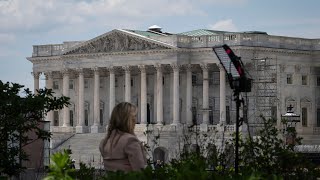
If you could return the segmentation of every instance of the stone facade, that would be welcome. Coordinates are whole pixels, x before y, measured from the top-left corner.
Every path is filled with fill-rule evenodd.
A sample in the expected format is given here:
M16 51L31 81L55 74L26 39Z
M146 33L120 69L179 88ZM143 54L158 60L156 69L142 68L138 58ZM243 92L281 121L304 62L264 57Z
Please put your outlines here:
M235 129L235 104L233 100L233 94L226 78L224 69L220 67L219 61L212 50L213 46L228 44L242 60L248 72L253 77L253 85L252 92L243 95L247 100L246 110L241 111L245 116L252 133L259 125L258 115L262 114L267 117L274 117L278 119L278 127L281 128L280 120L290 103L294 108L294 113L302 115L301 122L297 124L298 134L304 138L304 144L316 144L320 143L320 77L320 40L275 36L257 32L243 33L222 33L213 35L191 36L179 34L169 34L147 31L155 35L143 35L133 31L117 29L87 41L79 42L66 42L62 44L50 45L34 45L32 57L26 58L33 63L34 86L35 90L39 88L39 74L44 73L46 77L46 86L53 89L57 96L64 95L70 97L71 105L60 111L51 112L46 116L51 123L51 132L56 133L60 132L69 133L101 133L105 131L112 108L118 103L124 101L133 102L139 109L136 130L137 135L151 146L151 155L158 159L167 160L177 156L185 144L184 138L187 134L192 136L189 144L196 144L197 139L193 133L198 131L214 139L216 145L229 138ZM248 128L242 127L243 133Z

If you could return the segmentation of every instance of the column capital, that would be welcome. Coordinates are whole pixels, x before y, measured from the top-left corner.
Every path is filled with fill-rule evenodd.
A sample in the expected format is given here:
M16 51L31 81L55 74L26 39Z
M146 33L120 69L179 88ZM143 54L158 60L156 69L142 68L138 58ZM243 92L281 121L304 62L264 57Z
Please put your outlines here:
M170 64L171 68L172 66L173 71L179 71L181 66L176 63Z
M65 68L66 69L62 69L61 73L64 75L69 75L70 73L69 69Z
M130 67L132 66L126 65L124 66L122 66L122 68L126 73L130 72L132 68Z
M158 63L154 65L155 69L158 71L162 71L163 69L163 68L162 64Z
M220 71L223 70L224 70L224 69L223 65L219 63L220 64L217 64Z
M41 73L42 72L31 72L31 75L35 78L39 78L39 77Z
M184 66L187 71L191 71L193 66L192 64L185 64Z
M82 74L83 76L84 70L83 68L76 68L75 71L76 69L76 73L77 71L79 75Z
M44 72L44 73L46 80L51 79L52 79L53 75L52 71L46 71L48 72Z
M146 71L146 66L144 65L138 65L138 67L141 73L145 73Z
M99 72L99 67L95 66L96 67L91 68L95 73Z
M201 63L203 64L200 64L201 69L204 71L208 71L209 67L210 66L206 63Z
M111 73L115 73L115 67L111 65L107 67L107 70Z

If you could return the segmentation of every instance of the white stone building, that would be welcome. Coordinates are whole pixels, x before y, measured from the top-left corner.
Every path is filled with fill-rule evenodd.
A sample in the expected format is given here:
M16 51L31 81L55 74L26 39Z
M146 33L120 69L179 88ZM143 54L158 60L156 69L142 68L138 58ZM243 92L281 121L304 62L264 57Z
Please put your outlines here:
M248 125L253 134L260 121L258 117L261 113L267 117L276 117L278 121L278 127L281 128L280 120L289 105L294 106L294 112L301 115L301 122L296 125L298 134L304 138L303 144L320 144L320 40L268 35L263 32L225 32L201 29L177 34L163 33L159 27L152 27L145 31L116 29L89 40L85 41L64 42L60 44L34 45L32 57L26 58L33 63L34 86L35 90L39 88L39 76L42 72L46 77L46 87L53 89L57 96L64 95L70 97L71 105L60 111L49 112L47 120L51 121L51 131L55 134L66 134L61 138L57 138L55 142L62 147L70 147L76 152L82 150L86 151L85 143L76 148L72 140L77 138L84 141L86 137L94 136L97 142L87 146L97 150L99 138L103 137L110 113L115 104L124 101L133 102L139 109L136 130L138 136L144 141L148 141L151 148L151 155L166 161L171 158L175 157L183 144L183 135L197 131L208 134L217 142L234 132L235 112L235 104L233 100L233 94L226 78L224 69L220 67L219 61L212 50L213 46L228 44L243 61L247 71L253 79L253 85L252 92L243 95L246 99L248 111L247 115ZM143 134L147 130L151 130L153 139ZM190 144L196 143L194 138ZM159 134L160 138L154 137ZM52 148L56 147L53 142Z

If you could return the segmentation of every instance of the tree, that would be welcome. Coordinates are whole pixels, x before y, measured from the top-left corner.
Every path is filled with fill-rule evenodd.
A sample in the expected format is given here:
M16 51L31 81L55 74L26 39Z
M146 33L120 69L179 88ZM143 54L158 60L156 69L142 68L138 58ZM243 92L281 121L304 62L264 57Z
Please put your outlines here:
M319 176L319 172L312 163L305 158L301 153L294 151L294 146L301 144L301 138L298 137L294 128L284 129L284 132L277 129L275 125L276 123L276 119L268 119L261 117L263 121L263 125L262 129L258 133L257 138L251 138L249 137L245 140L241 140L240 145L240 164L241 168L240 172L255 173L257 172L263 176L271 179L275 177L282 177L285 179L313 179ZM287 143L282 139L286 137L284 135L288 133L292 135L291 143ZM286 123L284 120L282 123Z
M28 88L23 90L21 89L25 86L15 83L3 83L0 79L0 153L0 174L5 174L10 176L17 175L23 170L22 161L28 161L28 155L24 152L23 147L37 140L28 138L28 132L32 131L37 135L37 139L47 140L51 137L51 133L43 130L39 125L49 111L60 109L69 105L69 98L64 96L60 97L54 97L51 89L40 89L37 94L33 94ZM25 94L22 96L18 93Z

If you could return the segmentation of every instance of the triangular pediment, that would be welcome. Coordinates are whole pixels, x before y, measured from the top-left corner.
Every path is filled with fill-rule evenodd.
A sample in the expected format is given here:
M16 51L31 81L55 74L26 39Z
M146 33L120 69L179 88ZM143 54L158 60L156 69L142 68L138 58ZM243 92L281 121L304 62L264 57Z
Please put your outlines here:
M132 51L155 50L171 49L175 48L174 46L149 38L127 31L123 30L114 30L109 32L90 40L80 44L68 50L64 55L77 54L83 54L102 53L123 52Z

